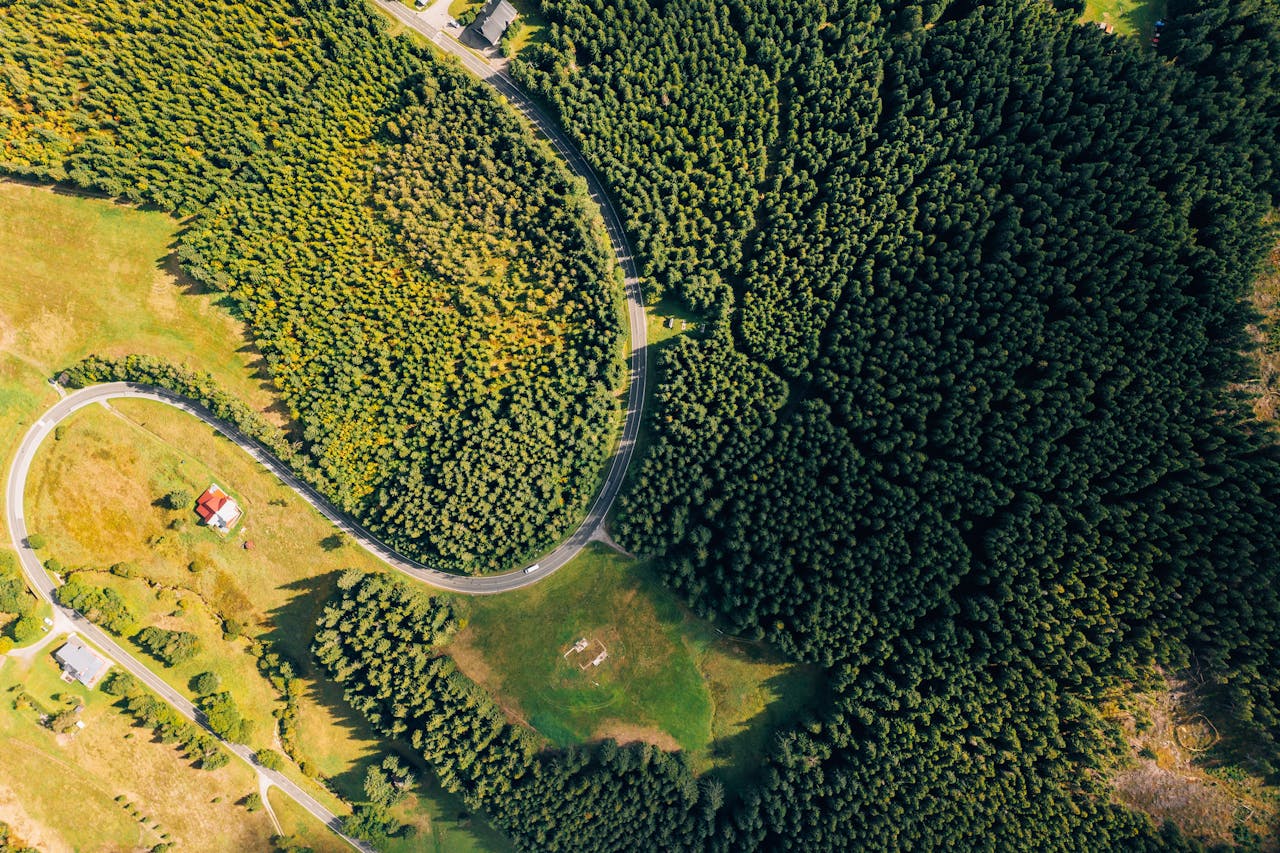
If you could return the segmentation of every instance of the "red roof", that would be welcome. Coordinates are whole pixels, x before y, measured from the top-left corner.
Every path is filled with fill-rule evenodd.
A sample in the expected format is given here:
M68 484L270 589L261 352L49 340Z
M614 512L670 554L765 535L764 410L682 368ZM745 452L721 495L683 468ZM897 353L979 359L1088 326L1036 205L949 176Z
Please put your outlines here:
M211 486L198 498L196 512L207 522L230 500L228 496L215 486Z

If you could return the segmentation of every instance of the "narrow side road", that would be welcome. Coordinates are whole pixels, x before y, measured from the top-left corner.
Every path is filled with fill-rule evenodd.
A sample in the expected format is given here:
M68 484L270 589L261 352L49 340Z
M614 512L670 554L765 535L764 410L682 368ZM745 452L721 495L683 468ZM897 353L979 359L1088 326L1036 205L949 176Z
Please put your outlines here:
M60 420L86 405L110 398L110 393L103 394L103 386L94 386L87 395L77 392L67 395L31 427L20 446L6 486L6 518L16 552L31 587L53 606L55 622L50 634L77 633L102 650L117 666L129 673L186 717L212 733L202 712L122 647L107 633L74 610L60 606L53 597L54 583L27 542L28 533L24 505L25 484L36 450ZM338 817L291 780L258 764L252 750L245 746L223 740L222 746L255 769L260 781L277 787L358 850L374 853L373 848L344 834ZM150 396L145 393L130 393L127 387L118 396Z

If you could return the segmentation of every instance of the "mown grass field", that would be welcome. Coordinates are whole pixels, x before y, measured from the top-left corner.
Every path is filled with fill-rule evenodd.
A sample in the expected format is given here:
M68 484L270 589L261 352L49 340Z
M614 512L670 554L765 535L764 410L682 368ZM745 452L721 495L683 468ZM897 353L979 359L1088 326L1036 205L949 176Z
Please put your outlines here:
M271 729L271 711L279 706L240 641L224 642L210 610L243 623L248 633L270 642L299 665L306 691L299 725L301 752L348 797L359 797L364 768L381 755L378 740L346 707L337 688L310 668L311 625L343 569L382 570L382 565L353 544L336 545L330 524L246 455L190 416L161 404L129 400L84 410L68 421L63 437L42 449L30 479L29 518L52 542L47 552L68 567L104 568L116 562L132 562L151 583L176 592L156 593L141 582L100 575L98 581L115 586L150 620L199 634L208 654L165 675L179 689L204 668L219 672L239 704L259 720L259 738ZM702 770L715 768L729 781L750 770L776 723L802 706L811 692L807 672L779 663L753 646L733 644L687 614L645 569L604 550L592 550L542 584L516 594L456 601L472 625L449 651L513 713L559 745L611 735L623 740L641 738L689 752ZM239 531L227 540L195 523L195 515L156 507L156 499L179 486L195 493L214 480L240 498L247 513ZM423 790L423 832L463 835L487 847L502 844L478 820L461 829L448 829L461 804L440 792ZM561 656L562 649L584 634L605 642L612 659L589 673ZM177 598L193 602L178 612Z
M41 448L29 479L28 518L51 542L47 552L68 567L106 568L117 562L135 563L142 579L126 580L103 572L85 578L118 590L140 615L140 622L197 633L205 651L195 659L172 669L154 667L171 685L190 696L189 679L204 670L214 671L256 729L250 745L275 748L273 712L284 704L259 670L245 639L223 640L221 626L225 617L240 621L246 633L285 655L300 673L304 700L299 707L298 744L300 752L348 800L361 801L364 770L385 755L386 745L345 704L339 687L314 670L308 650L315 618L344 569L381 570L382 565L356 546L335 541L332 525L235 446L187 414L151 401L126 400L81 411L68 420L63 438ZM454 819L463 808L460 801L437 787L428 773L421 773L414 801L397 813L418 828L415 843L437 838L442 850L502 850L507 843L479 818L460 828ZM246 515L228 539L201 525L193 512L166 510L156 500L177 487L195 494L214 481L238 498ZM290 765L286 771L336 812L344 807Z
M1086 0L1085 12L1081 20L1111 24L1118 35L1136 36L1146 41L1152 37L1155 21L1165 16L1166 0Z
M468 626L449 649L464 671L491 690L506 710L559 746L611 736L621 741L642 740L688 752L698 770L712 770L732 784L747 776L765 748L771 732L802 710L818 689L813 671L785 663L760 647L724 638L710 625L691 616L656 580L647 566L594 544L565 568L535 586L500 596L479 597L460 602L468 616ZM579 639L588 639L588 648L579 654L569 651ZM602 649L609 655L598 667L589 664Z
M26 841L42 850L142 850L170 839L182 851L266 850L274 829L265 813L248 814L236 801L257 788L251 768L237 760L214 772L192 769L175 746L154 743L148 730L133 727L127 715L111 706L111 696L62 681L51 653L62 644L58 640L38 652L33 660L0 659L0 820L10 823ZM49 712L82 703L84 729L74 734L58 735L39 724L37 711L29 707L15 708L15 699L23 690ZM135 807L136 816L115 798L121 796Z

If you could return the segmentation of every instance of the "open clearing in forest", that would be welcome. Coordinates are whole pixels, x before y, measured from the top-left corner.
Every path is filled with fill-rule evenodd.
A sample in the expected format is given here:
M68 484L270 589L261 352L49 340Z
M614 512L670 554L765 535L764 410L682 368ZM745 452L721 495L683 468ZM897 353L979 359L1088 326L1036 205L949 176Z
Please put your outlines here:
M224 617L240 622L246 636L261 640L290 660L301 677L297 737L300 753L348 799L362 800L364 769L379 762L387 747L362 718L349 710L338 687L315 670L308 651L316 617L343 569L381 571L384 567L368 553L337 538L331 523L242 451L191 416L163 404L140 400L124 400L83 410L68 420L63 437L41 448L28 483L28 519L51 543L45 551L69 568L105 569L120 561L136 565L139 577L130 581L104 572L84 575L87 582L117 589L141 617L139 621L198 634L204 651L190 662L167 669L139 650L136 654L176 689L190 696L189 678L205 670L216 672L244 715L255 722L252 747L273 747L274 712L284 704L258 669L247 639L223 640L221 627ZM417 828L418 838L439 837L449 850L506 850L506 842L478 818L459 828L455 819L462 803L436 786L428 773L421 773L415 801L397 813ZM226 538L199 524L193 511L172 511L156 505L158 498L179 487L197 495L212 481L234 493L245 513L239 528ZM338 814L347 810L289 764L285 771Z
M133 727L127 714L111 706L112 696L62 681L51 653L61 645L60 639L41 651L32 662L0 658L0 819L11 824L23 838L46 853L68 850L143 849L171 839L180 850L211 851L266 849L274 830L265 812L249 814L236 802L257 787L251 768L236 760L216 771L195 770L175 746L155 743L149 730ZM38 723L38 711L14 703L23 690L47 711L84 704L80 717L86 727L74 734L58 735ZM146 820L145 824L114 799L123 795Z
M1081 20L1110 24L1118 35L1139 36L1146 43L1152 36L1154 22L1164 16L1166 8L1166 0L1086 0L1085 12Z
M212 373L223 387L246 403L284 423L274 395L258 373L262 361L249 344L243 325L220 306L220 295L207 293L178 274L170 253L179 223L167 215L19 182L0 180L0 242L5 258L0 267L0 443L6 470L19 438L35 417L58 399L46 380L56 371L90 354L119 355L144 352Z
M292 659L306 661L314 614L327 596L335 573L346 567L374 568L372 558L352 547L332 548L333 527L239 450L194 419L163 405L123 400L110 411L96 406L68 422L61 442L51 438L41 450L29 481L28 516L32 530L50 537L48 553L69 566L105 569L115 562L135 562L159 585L181 588L278 643ZM18 182L0 181L0 240L6 260L0 267L0 438L6 470L22 433L58 396L46 382L48 375L88 354L146 353L212 373L224 388L280 424L284 422L242 325L220 305L220 295L205 293L176 274L169 256L178 223L168 215ZM326 680L308 680L300 715L300 744L344 795L360 797L365 766L379 761L385 746L343 703L340 689ZM198 525L193 512L181 531L167 528L177 516L151 504L157 497L180 485L198 495L213 478L253 507L245 521L256 548L247 552ZM241 641L225 645L204 608L193 607L181 627L209 638L201 669L221 670L243 712L266 721L278 702L262 707L248 703L268 689ZM413 823L436 836L435 823L456 816L459 802L428 782L419 786ZM506 842L477 819L444 835L451 851L507 849ZM152 669L185 692L186 682L157 663ZM98 849L103 841L88 826L82 848ZM147 608L177 609L174 595ZM0 726L8 725L12 706L0 706ZM69 817L63 812L52 828L64 832ZM195 574L188 567L197 558L209 561ZM40 483L66 476L46 492ZM205 770L167 775L198 777ZM67 458L84 449L84 459Z
M1241 846L1252 849L1280 850L1274 829L1280 819L1280 789L1228 762L1219 748L1232 735L1219 731L1213 719L1195 708L1189 685L1161 676L1145 689L1120 694L1102 708L1104 715L1118 727L1130 750L1111 777L1115 798L1124 805L1150 815L1157 825L1170 820L1186 835L1206 845ZM1218 723L1225 724L1230 716L1218 716Z
M1245 385L1242 389L1255 398L1254 412L1260 420L1268 423L1274 428L1280 427L1280 231L1275 231L1267 236L1274 242L1253 287L1252 302L1260 317L1260 322L1249 327L1248 331L1255 345L1253 354L1258 368L1256 381ZM1272 213L1267 223L1274 229L1280 229L1280 210Z
M528 723L554 744L563 745L604 737L644 741L689 752L697 770L713 770L730 784L746 776L766 748L768 737L778 726L793 719L815 695L815 674L809 669L785 663L761 647L723 638L713 627L689 614L645 565L594 544L556 574L534 586L500 596L459 600L470 624L448 649L466 673L489 689L509 714ZM571 650L582 638L589 642L580 653ZM590 662L607 649L607 657L594 667Z

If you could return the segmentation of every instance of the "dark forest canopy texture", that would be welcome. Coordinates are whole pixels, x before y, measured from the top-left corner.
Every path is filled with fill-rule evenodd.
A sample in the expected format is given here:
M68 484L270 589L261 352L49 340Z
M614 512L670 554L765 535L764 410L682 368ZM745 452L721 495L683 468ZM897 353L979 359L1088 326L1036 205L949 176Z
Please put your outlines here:
M1207 679L1202 698L1253 747L1239 758L1254 772L1276 773L1280 631L1280 457L1223 389L1243 375L1244 294L1265 246L1259 222L1277 199L1280 5L1266 0L1174 0L1159 51L1085 27L1041 0L546 1L551 38L514 71L561 115L620 202L651 290L673 294L709 317L710 334L673 344L661 361L649 449L623 505L618 534L631 549L657 556L670 583L700 611L827 668L829 700L777 740L752 788L731 794L654 747L601 745L544 753L440 654L454 626L448 606L385 579L348 575L322 618L313 649L361 714L416 747L444 781L529 850L1155 850L1187 847L1177 835L1113 804L1104 775L1111 737L1094 708L1099 696L1159 664L1176 669L1194 662ZM184 239L189 268L239 298L334 490L393 537L401 530L467 568L497 528L430 527L453 518L446 499L405 508L397 490L452 495L411 443L450 394L493 387L483 361L423 376L464 377L465 389L407 382L378 397L376 357L394 343L424 341L421 366L487 340L502 295L430 251L434 228L461 228L487 271L548 258L571 329L557 337L580 363L567 377L553 358L500 385L514 401L470 420L501 431L535 382L551 383L589 426L607 410L603 396L572 392L572 377L593 377L616 337L598 248L573 222L575 191L565 180L546 209L492 213L487 180L515 182L502 195L537 201L533 165L511 171L512 148L450 145L449 104L499 133L504 115L454 76L376 38L361 6L219 7L225 50L195 59L137 47L98 17L128 14L163 33L173 15L110 2L42 18L56 4L11 0L1 7L6 161L16 168L130 194L197 216ZM429 299L360 314L343 302L429 273L449 322ZM486 234L528 236L525 215L546 223L547 234L504 267ZM166 64L165 81L221 69L192 88L130 89L151 63ZM338 322L361 358L329 358L325 323ZM586 426L547 440L567 459L592 435ZM85 91L74 81L107 50L120 54ZM58 28L60 65L40 52L39 26ZM472 186L452 174L475 155L488 178ZM449 186L411 187L441 157ZM402 430L385 449L380 422Z
M1158 664L1177 670L1193 663L1208 678L1200 698L1251 746L1235 758L1255 773L1275 773L1280 722L1280 457L1223 388L1243 377L1244 295L1266 245L1260 223L1280 192L1280 4L1263 0L1173 0L1159 50L1082 25L1045 2L982 2L546 0L551 39L525 54L515 73L552 106L608 181L637 244L650 289L676 294L708 316L714 332L664 351L651 421L656 438L623 503L617 538L634 551L658 556L668 580L697 610L829 668L834 702L783 739L754 790L720 817L729 849L1104 849L1175 845L1141 817L1113 808L1099 773L1108 736L1093 707L1102 694Z
M619 281L582 185L481 85L402 40L386 38L375 12L359 0L286 4L248 0L199 0L183 4L15 0L0 3L0 169L89 187L189 216L176 251L192 276L231 295L297 425L306 470L328 495L399 550L443 568L472 571L506 567L558 539L584 510L611 440L620 368Z

